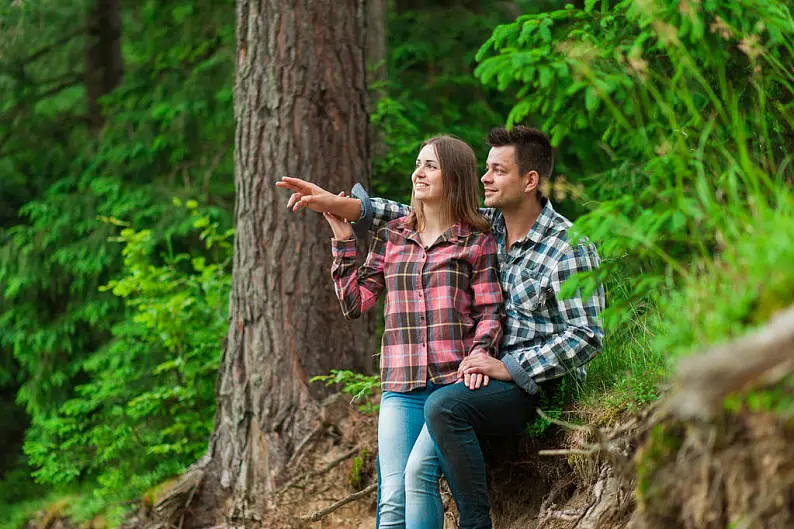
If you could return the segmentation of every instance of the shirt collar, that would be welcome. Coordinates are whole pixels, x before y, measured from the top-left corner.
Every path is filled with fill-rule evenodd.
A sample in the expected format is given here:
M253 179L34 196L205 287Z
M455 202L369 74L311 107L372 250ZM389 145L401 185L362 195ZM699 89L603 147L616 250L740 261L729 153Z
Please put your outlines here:
M459 244L465 243L467 237L472 233L472 229L468 224L461 222L456 222L439 237L444 241ZM408 217L404 217L397 227L400 231L404 232L406 237L415 238L415 240L421 243L418 233L407 225L407 221Z
M551 225L555 215L555 211L550 200L544 197L545 203L540 213L527 234L526 237L533 242L538 243L542 240L547 230Z
M531 227L529 231L522 240L526 239L538 244L543 238L547 230L552 224L556 214L551 202L547 197L543 197L543 206L537 218ZM504 217L500 210L493 224L494 231L500 236L506 236L506 229Z

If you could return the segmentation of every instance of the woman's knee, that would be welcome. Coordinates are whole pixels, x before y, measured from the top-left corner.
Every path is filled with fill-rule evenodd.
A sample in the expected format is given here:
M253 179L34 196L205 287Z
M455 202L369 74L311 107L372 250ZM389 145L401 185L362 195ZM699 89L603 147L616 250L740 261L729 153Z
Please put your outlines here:
M406 491L425 491L434 486L437 488L440 475L440 471L437 459L411 455L407 463L404 478Z
M383 476L381 478L380 501L381 505L390 506L401 509L404 508L405 498L404 478L402 474L397 475Z

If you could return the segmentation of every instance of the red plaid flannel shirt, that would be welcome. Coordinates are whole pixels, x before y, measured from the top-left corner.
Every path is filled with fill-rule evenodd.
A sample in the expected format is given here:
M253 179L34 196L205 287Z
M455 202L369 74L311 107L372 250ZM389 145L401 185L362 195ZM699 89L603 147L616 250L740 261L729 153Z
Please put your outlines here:
M365 264L356 270L356 249L354 240L332 242L333 257L332 274L337 295L346 318L353 319L372 307L381 293L386 290L385 313L385 329L382 340L381 361L381 381L383 390L405 392L426 386L428 380L439 385L455 382L458 364L468 354L480 352L496 356L501 337L502 293L498 278L497 245L493 235L476 232L466 225L455 224L425 251L418 233L405 225L405 217L386 224L374 237Z

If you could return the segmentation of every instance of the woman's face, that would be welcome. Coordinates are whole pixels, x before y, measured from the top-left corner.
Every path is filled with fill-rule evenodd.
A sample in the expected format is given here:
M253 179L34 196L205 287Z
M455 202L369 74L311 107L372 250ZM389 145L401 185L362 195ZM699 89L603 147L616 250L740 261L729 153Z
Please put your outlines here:
M444 189L443 188L442 175L437 155L433 145L425 145L420 151L416 161L416 168L412 175L412 179L414 194L415 198L425 203L439 203L443 198Z

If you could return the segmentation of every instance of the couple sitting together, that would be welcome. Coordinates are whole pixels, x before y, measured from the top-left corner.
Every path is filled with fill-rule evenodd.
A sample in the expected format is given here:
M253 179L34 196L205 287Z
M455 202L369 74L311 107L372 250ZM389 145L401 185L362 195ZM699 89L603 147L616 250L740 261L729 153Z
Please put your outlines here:
M461 529L491 528L485 462L478 437L517 434L535 417L539 390L565 374L584 377L584 365L600 351L603 333L598 317L605 303L602 287L586 300L580 291L565 299L560 296L560 286L573 274L594 269L600 262L594 246L585 240L573 245L568 240L570 221L556 212L538 186L553 173L553 150L547 137L537 130L520 126L493 129L487 138L491 147L483 177L485 209L479 209L479 187L475 154L467 143L449 136L437 136L423 143L412 176L413 192L410 206L371 197L357 184L350 199L296 178L284 178L276 185L293 191L288 207L305 207L324 214L333 231L331 273L344 316L353 319L372 306L385 291L385 322L380 363L382 394L378 424L379 477L378 528L443 528L443 511L438 482L443 472L459 510ZM357 269L354 232L374 231L366 263Z

